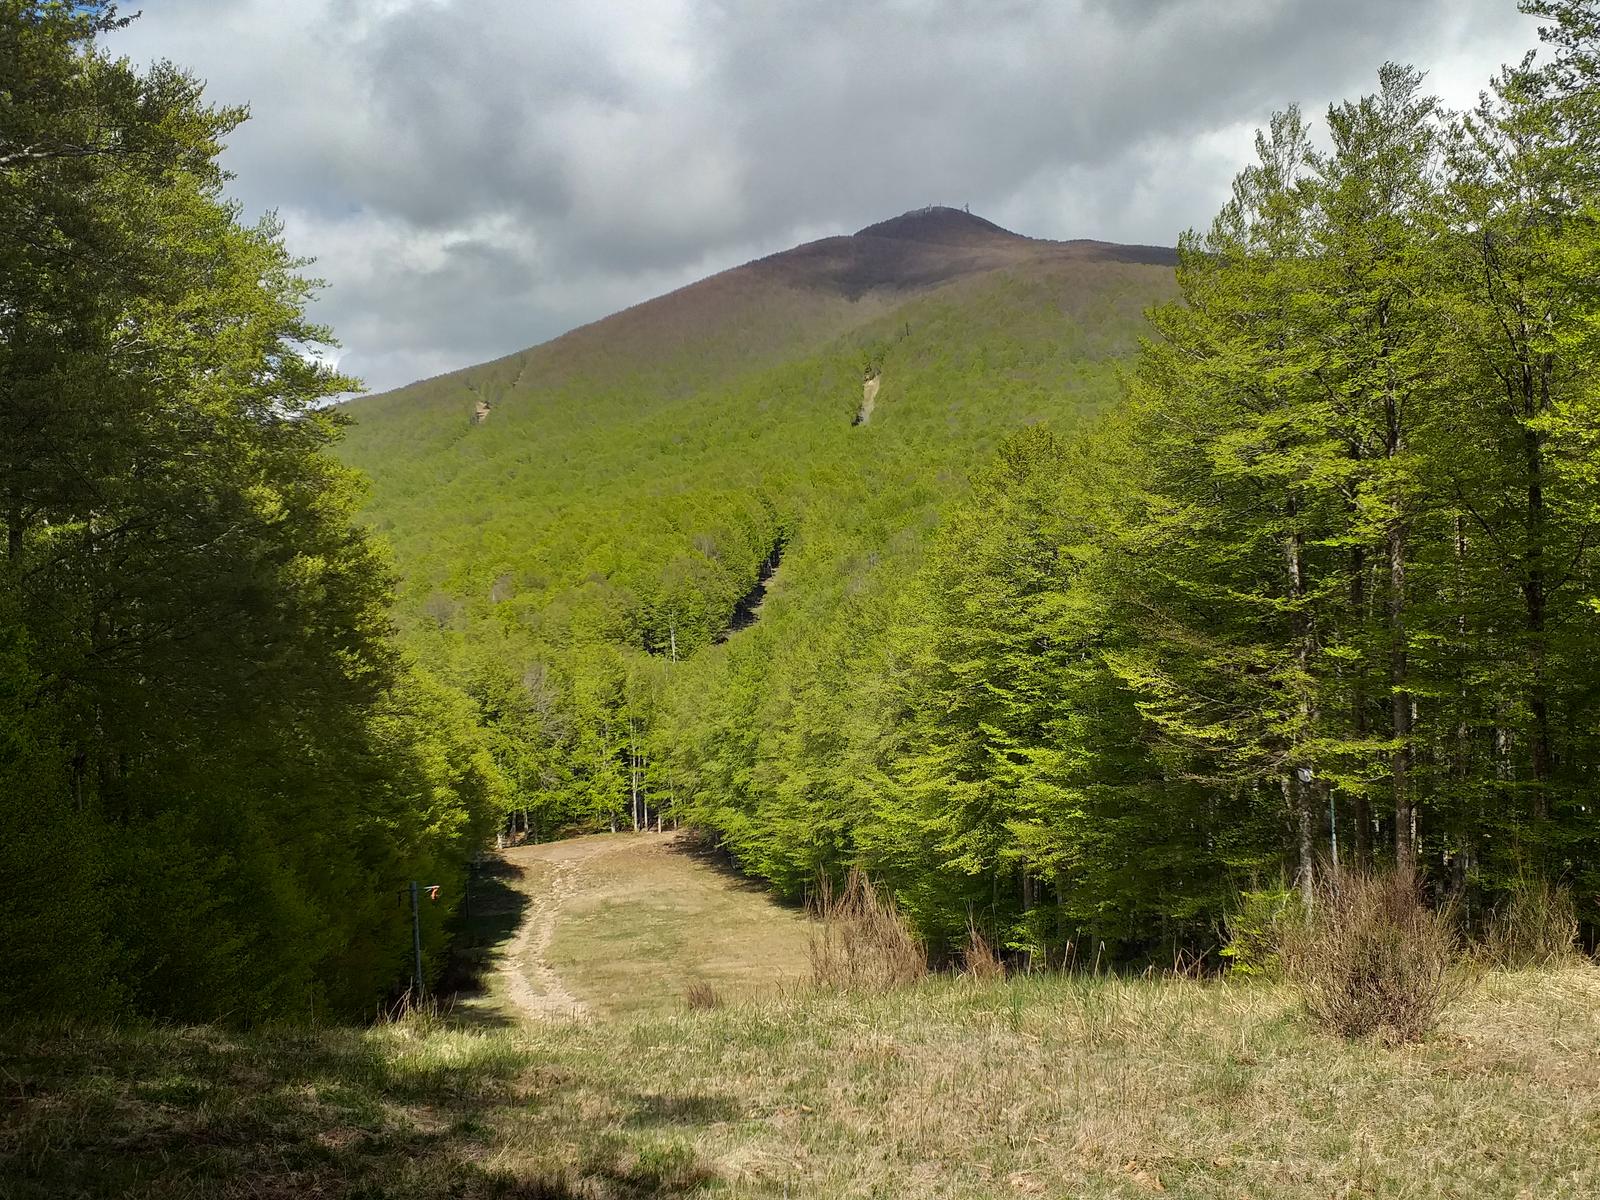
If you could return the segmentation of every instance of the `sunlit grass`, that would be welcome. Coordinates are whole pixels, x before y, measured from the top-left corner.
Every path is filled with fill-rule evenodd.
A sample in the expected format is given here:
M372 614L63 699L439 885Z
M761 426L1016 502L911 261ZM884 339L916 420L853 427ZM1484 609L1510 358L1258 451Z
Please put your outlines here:
M6 1109L0 1128L0 1196L125 1195L640 1196L1145 1196L1583 1196L1600 1194L1600 970L1587 966L1482 977L1428 1041L1402 1049L1326 1036L1304 1018L1294 997L1278 986L1045 976L979 984L942 977L903 991L849 996L801 989L758 1003L494 1032L458 1028L438 1014L365 1030L225 1034L212 1030L13 1029L3 1040Z

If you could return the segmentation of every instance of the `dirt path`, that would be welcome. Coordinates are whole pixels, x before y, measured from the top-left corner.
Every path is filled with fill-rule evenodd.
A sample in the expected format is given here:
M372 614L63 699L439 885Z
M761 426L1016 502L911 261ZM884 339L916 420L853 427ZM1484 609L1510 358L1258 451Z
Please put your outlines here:
M527 900L520 925L502 945L489 992L464 1002L463 1016L523 1022L605 1017L681 1010L691 987L712 988L720 1002L766 995L807 970L805 920L798 911L776 904L764 890L697 852L676 834L618 833L517 847L501 852L514 871L505 881Z
M530 914L509 946L500 972L507 997L522 1015L534 1021L588 1016L588 1007L569 990L550 962L550 949L563 907L580 890L584 869L596 858L631 845L634 839L620 836L601 836L519 847L503 852L507 860L525 869L525 876L537 873L528 869L540 865L547 867L541 884L527 889L531 899Z

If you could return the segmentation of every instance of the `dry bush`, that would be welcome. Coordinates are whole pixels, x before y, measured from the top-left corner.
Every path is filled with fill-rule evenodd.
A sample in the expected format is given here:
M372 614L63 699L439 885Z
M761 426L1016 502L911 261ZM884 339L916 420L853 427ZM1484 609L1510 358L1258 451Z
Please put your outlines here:
M1215 976L1219 972L1208 959L1208 952L1195 950L1178 946L1174 951L1172 965L1167 975L1168 979L1195 982L1200 982Z
M851 870L842 889L836 890L828 878L823 877L809 907L813 919L809 939L809 953L814 983L821 986L852 990L882 990L910 983L927 973L925 949L889 896L880 892L858 869Z
M1376 1033L1386 1041L1418 1041L1436 1026L1443 1012L1460 995L1459 946L1452 912L1429 909L1421 900L1414 884L1393 873L1372 874L1348 873L1330 879L1319 889L1315 903L1303 922L1285 924L1280 953L1284 975L1297 987L1310 1014L1329 1029L1350 1038Z
M1519 880L1489 918L1478 951L1480 958L1493 965L1508 968L1550 965L1575 955L1579 928L1576 905L1569 890L1542 879L1524 879Z
M964 976L979 981L1003 978L1006 973L1004 965L988 939L969 917L967 940L963 950Z
M723 1002L722 997L710 983L702 980L695 980L688 985L684 996L686 1007L691 1010L709 1010L721 1007Z

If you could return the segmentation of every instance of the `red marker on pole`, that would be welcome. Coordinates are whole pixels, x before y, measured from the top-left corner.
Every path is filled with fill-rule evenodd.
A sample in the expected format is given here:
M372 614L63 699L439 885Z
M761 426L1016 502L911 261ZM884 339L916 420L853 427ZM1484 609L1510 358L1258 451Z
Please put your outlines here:
M409 886L413 923L414 979L414 1005L423 997L423 977L419 903L419 883L413 879ZM437 901L441 885L425 885L431 902Z

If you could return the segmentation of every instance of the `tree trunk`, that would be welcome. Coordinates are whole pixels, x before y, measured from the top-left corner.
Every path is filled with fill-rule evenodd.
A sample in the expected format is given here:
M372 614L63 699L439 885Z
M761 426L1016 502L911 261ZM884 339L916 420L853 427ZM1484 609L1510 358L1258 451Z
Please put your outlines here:
M1524 424L1524 448L1527 477L1527 553L1523 588L1529 662L1528 704L1532 722L1529 762L1537 840L1542 847L1545 823L1549 815L1548 782L1550 771L1550 727L1546 673L1546 633L1547 599L1544 545L1546 535L1543 487L1543 434ZM1525 416L1536 416L1539 406L1531 377L1527 380Z
M1024 869L1021 874L1021 900L1023 913L1025 917L1034 909L1034 882ZM1025 972L1032 973L1034 962L1034 956L1031 942L1024 954L1024 961L1023 968ZM1031 940L1031 928L1029 932Z
M1358 870L1369 870L1372 859L1372 820L1370 799L1363 790L1353 797L1354 845L1355 864ZM1364 653L1357 663L1351 694L1351 722L1353 738L1359 743L1364 742L1368 735L1367 661ZM1359 629L1367 624L1365 583L1366 555L1363 546L1351 547L1351 604L1354 621Z
M1395 745L1390 757L1395 815L1394 839L1397 870L1403 879L1413 879L1416 870L1415 817L1409 774L1411 751L1412 710L1408 684L1408 661L1405 628L1405 545L1403 528L1396 522L1389 532L1391 661L1390 668L1392 727Z
M1305 604L1304 539L1300 530L1294 530L1285 538L1284 549L1289 598L1295 603L1294 618L1298 633L1295 657L1300 677L1298 681L1301 725L1296 734L1296 743L1313 736L1317 719L1316 702L1311 690L1310 674L1316 634L1314 621ZM1300 762L1298 746L1291 748L1285 781L1284 795L1296 822L1298 863L1296 877L1304 900L1309 907L1314 894L1315 866L1315 825L1317 817L1310 807L1316 803L1316 788L1308 785L1312 764ZM1285 514L1292 523L1297 515L1297 504L1291 498ZM1306 772L1307 779L1301 779L1300 771Z
M6 520L7 530L7 560L15 564L20 559L24 535L24 523L20 504L13 502L7 512Z
M641 804L639 782L639 756L637 748L637 727L636 720L631 714L628 719L629 742L628 747L630 799L630 815L634 833L639 832L641 827Z
M1313 790L1301 784L1296 767L1290 766L1280 778L1280 786L1286 806L1294 818L1297 853L1297 866L1295 874L1295 883L1304 904L1308 908L1313 904L1315 895L1314 844L1313 824L1305 796Z
M1386 538L1389 564L1388 611L1389 622L1391 707L1394 747L1390 758L1395 818L1394 836L1396 868L1402 879L1411 880L1416 872L1415 813L1410 781L1412 699L1409 691L1406 610L1407 525L1404 514L1404 499L1398 495L1393 497L1395 511L1390 514ZM1391 466L1404 454L1405 446L1399 400L1392 380L1385 396L1386 434L1386 454Z
M1312 795L1308 803L1314 806L1318 814L1326 813L1328 821L1328 832L1331 870L1335 873L1339 873L1341 862L1338 829L1338 818L1335 794L1330 784L1324 779L1318 779L1312 786Z
M1453 518L1453 543L1456 579L1455 597L1456 671L1454 704L1456 709L1456 721L1451 751L1450 776L1459 807L1472 790L1472 730L1469 718L1472 708L1469 660L1468 583L1466 568L1468 543L1463 515L1458 511ZM1453 833L1453 886L1458 894L1464 895L1473 821L1457 816Z

